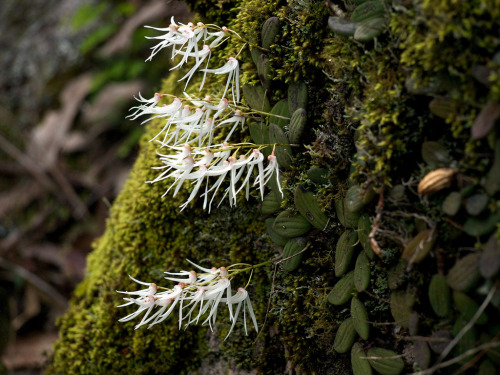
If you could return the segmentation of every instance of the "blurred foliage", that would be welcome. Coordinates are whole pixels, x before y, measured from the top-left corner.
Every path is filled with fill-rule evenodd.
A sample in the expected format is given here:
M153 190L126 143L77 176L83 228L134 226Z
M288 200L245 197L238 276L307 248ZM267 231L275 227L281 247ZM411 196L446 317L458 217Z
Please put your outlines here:
M74 31L78 31L83 28L87 26L98 19L109 6L108 4L104 3L100 3L96 4L92 3L88 3L82 5L76 12L73 16L71 20L71 26Z
M106 57L102 50L140 10L154 3L148 1L116 0L105 2L82 0L78 9L71 14L54 11L54 1L39 2L6 2L8 24L23 29L22 34L14 29L0 40L6 46L15 45L16 49L5 48L2 61L13 69L5 69L0 83L5 91L0 112L0 158L0 263L0 288L1 296L6 302L0 310L0 354L8 344L7 352L13 361L18 359L23 347L25 338L33 334L53 336L54 319L84 274L85 260L93 239L102 233L109 204L113 202L136 155L139 141L145 128L124 118L142 86L149 87L146 96L158 89L171 60L166 55L158 56L161 66L144 63L149 54L150 43L143 37L152 32L141 27L132 33L130 46ZM32 145L41 139L48 140L46 153L55 151L55 162L49 168L39 161ZM165 6L151 17L152 26L159 26L170 20L169 7ZM30 47L32 29L39 30L37 34L43 41L35 47ZM83 90L82 98L74 92L68 93L68 86L82 78L77 90ZM88 72L92 80L87 92L83 81ZM16 68L9 59L10 55L18 61L28 61ZM69 120L61 114L74 107L74 113ZM109 98L102 98L107 91L117 96ZM26 367L34 366L30 358L26 358ZM11 323L15 318L19 323L14 330ZM40 311L30 310L30 306L40 306ZM37 290L34 277L42 287ZM178 6L179 11L186 11L186 7ZM29 69L37 68L35 76ZM52 120L57 126L47 126ZM66 129L61 137L60 129ZM0 374L4 370L0 362Z

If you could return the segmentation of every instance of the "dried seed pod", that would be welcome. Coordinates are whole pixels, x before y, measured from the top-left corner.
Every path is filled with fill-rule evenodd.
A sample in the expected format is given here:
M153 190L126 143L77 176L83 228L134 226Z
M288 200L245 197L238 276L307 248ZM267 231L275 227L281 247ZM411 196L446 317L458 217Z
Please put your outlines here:
M435 241L437 237L435 230L424 230L416 235L406 246L403 252L402 257L408 264L420 263L429 253L433 247Z
M422 195L429 194L433 193L450 186L453 178L456 173L456 170L452 168L440 168L435 170L428 173L420 182L418 186L418 193Z

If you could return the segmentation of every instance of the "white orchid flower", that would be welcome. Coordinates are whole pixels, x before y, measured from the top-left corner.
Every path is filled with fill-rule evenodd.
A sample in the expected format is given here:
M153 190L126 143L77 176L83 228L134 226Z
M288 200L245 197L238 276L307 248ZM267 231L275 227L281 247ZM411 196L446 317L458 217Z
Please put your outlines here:
M128 306L131 302L135 304L139 305L139 309L135 312L123 318L119 319L119 322L126 322L131 320L135 318L140 315L144 311L146 311L146 317L155 305L155 297L152 295L148 295L144 297L140 297L136 299L130 298L125 298L123 299L130 302L119 306L118 307Z
M207 35L207 39L206 37L205 41L211 40L209 39L214 38L210 43L210 47L216 47L222 40L222 39L226 37L228 33L228 30L226 26L222 27L220 31L209 33Z
M198 277L196 272L193 270L189 271L182 271L177 273L163 272L169 275L187 276L187 278L185 279L177 278L165 277L165 279L172 281L181 283L186 284L191 284L196 282Z
M156 115L156 116L149 118L141 123L142 124L155 118L171 116L177 112L182 108L182 103L180 99L175 98L171 104L167 105L156 106L157 101L152 101L147 105L142 105L130 108L130 110L138 108L134 113L125 117L134 120L141 116L146 115ZM160 97L162 94L156 94L154 95ZM152 98L155 100L157 98Z
M206 319L202 324L203 325L208 322L211 329L213 332L213 325L215 325L217 310L219 304L222 298L224 293L227 292L228 298L231 294L231 284L229 279L225 277L221 277L216 284L210 285L206 287L207 291L205 294L205 299L209 301L205 306L201 315L203 315L210 307L210 311L209 315ZM232 318L232 309L230 309L230 315ZM228 306L232 306L229 303Z
M145 296L150 295L155 295L157 291L158 288L156 284L152 283L143 282L136 279L129 275L128 275L132 280L139 284L148 286L148 288L146 289L141 290L132 292L124 291L116 291L119 293L131 295ZM135 302L131 302L126 305L131 304Z
M173 187L177 185L176 189L174 190L173 197L175 197L182 185L184 181L188 178L190 173L194 166L194 161L191 157L187 157L189 158L184 159L184 163L183 167L176 170L163 178L175 177L175 181L167 190L162 196L162 197L166 196Z
M192 306L186 315L182 318L187 320L185 328L192 322L197 323L202 315L203 307L203 302L205 301L205 297L206 289L203 287L198 287L196 293L194 293L192 297L188 297L191 301L185 308ZM191 320L192 314L196 308L198 306L198 314L195 318Z
M171 23L168 28L157 28L149 26L144 27L149 28L159 31L168 31L166 34L154 37L145 37L148 39L157 39L162 40L161 42L151 48L153 50L151 54L146 61L150 61L158 52L164 48L171 46L173 47L172 52L172 58L174 58L176 53L175 49L176 45L181 45L181 49L189 41L188 47L189 49L190 44L197 43L194 32L192 23L188 23L187 25L181 24L181 26L177 25L174 20L174 17L171 18Z
M219 75L220 74L228 74L228 78L227 80L225 90L221 97L225 97L230 83L232 83L232 91L233 101L236 103L240 101L239 82L239 64L237 59L233 57L229 57L228 62L220 68L214 69L203 69L202 71ZM199 89L201 90L204 84L204 79ZM236 96L234 95L236 91Z
M175 285L172 291L159 293L158 298L157 304L161 306L166 308L162 310L160 309L158 314L154 314L155 318L151 324L147 327L150 328L154 325L159 323L168 318L171 313L179 301L182 297L183 287L180 285ZM141 323L145 324L149 323L150 319ZM166 312L162 312L166 309L167 306L170 306ZM138 328L138 326L135 327Z
M226 302L229 306L233 304L237 304L233 319L231 327L224 341L228 338L232 331L236 323L242 305L243 303L243 312L244 316L243 321L246 335L248 335L247 325L246 320L246 311L248 308L248 312L254 325L255 330L258 332L258 326L255 314L247 291L243 288L238 288L237 293L229 298L220 300L222 302Z
M236 128L241 122L241 124L243 128L245 122L245 118L240 110L236 110L234 116L223 121L217 124L217 127L222 127L223 125L232 123L234 124L230 131L226 137L225 142L227 142Z
M205 196L205 199L203 208L206 209L206 202L208 198L208 194L213 190L212 197L208 206L208 211L211 212L211 205L214 198L220 186L224 180L228 172L230 172L234 167L236 160L234 157L229 157L227 161L224 161L220 167L218 166L209 169L206 174L208 176L219 176L215 183L210 189L206 190L202 196Z
M244 188L246 187L246 199L249 200L249 183L252 175L253 169L257 164L259 170L259 174L263 174L263 169L264 171L263 165L264 155L258 149L254 149L252 153L254 159L247 163L247 174L240 188L236 192L236 196ZM264 196L264 185L260 184L261 199L263 200Z
M203 63L205 59L207 59L206 66L208 66L210 59L211 53L211 49L208 45L204 45L201 51L194 54L194 57L196 57L196 62L194 66L189 70L187 74L182 77L182 78L178 80L181 81L187 78L187 79L184 90L186 89L189 83L189 82L194 74L199 68L202 63ZM204 72L204 75L203 80L204 82L206 76L206 72ZM188 55L186 53L185 57L187 61L187 59Z
M130 117L134 116L144 110L145 108L150 107L154 107L160 101L163 96L162 94L156 93L154 95L151 99L146 99L142 96L140 92L138 93L139 98L138 98L134 96L134 99L141 103L145 103L138 106L132 107L128 111L135 109L137 111L126 117Z
M165 165L160 167L153 167L153 169L167 169L161 173L158 177L151 181L146 181L146 183L154 183L166 179L170 177L176 177L176 178L180 177L184 174L186 175L190 173L194 166L194 161L191 156L189 156L181 160L171 160L164 158L161 159ZM174 168L174 172L167 174L167 173Z
M276 173L276 176L278 188L281 194L283 194L281 188L279 177L279 169L276 157L275 155L271 154L268 158L269 163L267 167L259 174L255 181L254 185L259 184L261 187L261 191L263 191L263 185L266 185L271 177L272 177L273 173Z

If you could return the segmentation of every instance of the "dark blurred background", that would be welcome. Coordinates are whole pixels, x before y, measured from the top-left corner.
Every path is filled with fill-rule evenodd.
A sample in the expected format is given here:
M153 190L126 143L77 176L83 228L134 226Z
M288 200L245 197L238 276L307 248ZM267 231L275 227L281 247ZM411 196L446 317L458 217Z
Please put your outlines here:
M37 374L43 372L43 364L57 336L55 321L65 310L73 289L84 277L86 256L94 239L103 232L109 208L124 183L136 155L138 141L143 131L139 123L126 120L128 108L134 105L133 96L139 93L150 98L159 88L168 71L169 58L167 53L157 55L153 63L145 61L154 42L144 37L158 35L143 25L167 27L173 14L181 23L190 17L187 8L182 2L163 0L0 0L0 355L0 373L23 374Z

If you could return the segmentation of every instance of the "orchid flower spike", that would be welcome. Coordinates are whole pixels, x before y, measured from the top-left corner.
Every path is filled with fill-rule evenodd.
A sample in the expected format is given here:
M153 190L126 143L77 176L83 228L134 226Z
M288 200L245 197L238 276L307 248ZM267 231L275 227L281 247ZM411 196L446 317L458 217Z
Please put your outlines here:
M219 306L227 306L231 325L227 338L233 330L240 314L243 309L243 324L247 335L247 315L249 315L256 331L258 329L257 320L247 291L241 287L233 296L231 289L231 279L240 272L232 272L232 267L206 268L188 260L186 260L199 270L197 271L164 272L168 275L165 279L179 283L172 288L161 288L166 290L158 293L156 284L143 282L130 277L140 285L148 285L148 288L134 292L119 292L136 296L138 298L127 297L123 299L127 302L117 307L136 305L137 310L118 320L122 322L128 322L142 315L140 322L135 325L135 330L146 324L149 328L166 320L178 307L178 321L179 329L184 328L192 324L196 324L203 318L202 325L208 324L212 331L215 327Z

